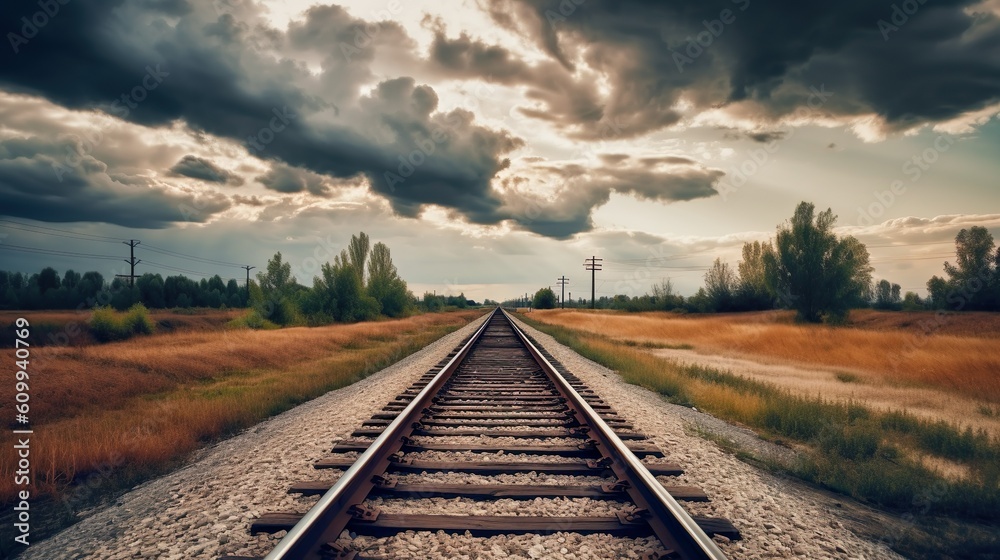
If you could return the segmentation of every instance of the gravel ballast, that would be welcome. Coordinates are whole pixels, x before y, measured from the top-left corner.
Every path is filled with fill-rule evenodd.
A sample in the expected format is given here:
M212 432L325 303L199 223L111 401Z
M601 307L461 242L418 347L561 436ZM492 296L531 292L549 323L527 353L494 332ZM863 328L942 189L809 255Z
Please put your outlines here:
M326 394L199 453L188 466L140 486L52 538L29 547L23 559L88 558L115 559L136 558L162 559L215 558L224 555L264 556L274 545L275 536L249 536L249 523L267 511L306 511L317 499L286 495L287 488L297 481L338 478L338 471L315 471L311 463L328 456L333 440L352 439L350 433L439 361L480 324L479 319L380 372L350 386ZM742 441L756 437L715 419L668 403L650 391L624 383L615 373L582 357L530 327L524 327L539 343L640 431L650 436L666 453L666 461L680 464L687 472L679 477L659 477L664 484L690 484L702 487L713 500L704 504L684 503L690 513L728 518L743 532L744 540L719 544L730 558L901 558L883 547L857 536L842 519L835 499L793 481L783 480L743 463L711 442L692 434L691 425L710 425L713 433ZM358 537L354 542L369 557L400 558L638 558L644 549L662 550L655 539L628 539L570 534L503 536L483 539L442 533L408 532L389 538ZM388 510L463 514L536 515L579 515L581 507L597 516L622 507L622 503L558 499L527 501L500 500L490 504L477 504L468 500L431 498L412 502L376 498L370 501ZM597 477L526 474L487 476L444 473L399 475L399 482L439 482L479 484L599 484L607 481ZM424 452L423 459L459 458L466 454ZM456 442L485 441L457 435ZM516 438L491 439L491 443L509 443ZM556 462L559 458L537 457L539 461Z

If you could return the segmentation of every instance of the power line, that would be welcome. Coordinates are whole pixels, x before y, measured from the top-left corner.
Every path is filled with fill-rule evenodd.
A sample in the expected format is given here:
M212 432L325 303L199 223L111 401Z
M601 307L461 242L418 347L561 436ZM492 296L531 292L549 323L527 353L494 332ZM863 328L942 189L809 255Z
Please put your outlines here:
M19 225L24 227L59 232L65 234L70 234L76 236L84 236L89 239L94 240L102 240L106 242L118 242L122 239L81 232L77 232L44 226L40 226L4 219L0 219L0 222ZM44 231L37 231L36 233L47 233ZM15 229L24 229L22 228L12 228ZM13 227L11 226L2 226L5 227ZM49 233L49 235L55 235L50 233ZM28 231L32 230L24 230Z
M191 270L146 260L144 264L151 265L168 270L209 278L218 274L210 274L198 271Z
M148 244L143 245L145 248L154 252L170 256L188 259L209 264L215 264L240 268L244 268L244 265L225 261L194 256L181 253L160 247Z
M95 242L116 243L118 240L109 240L92 238L76 235L58 233L43 231L39 231L31 229L4 224L0 224L0 227L10 229L23 231L31 233L49 235L64 238L82 240Z
M103 255L84 253L80 253L69 251L54 250L21 246L17 245L4 244L0 244L0 249L5 249L24 252L71 257L112 260L120 260L118 256Z
M11 225L0 224L1 227L28 232L66 238L109 243L117 243L123 241L119 238L110 237L44 226L38 226L0 218L0 222ZM186 254L145 243L143 247L153 252L173 257L187 259L202 263L243 268L243 265L226 261L195 256Z

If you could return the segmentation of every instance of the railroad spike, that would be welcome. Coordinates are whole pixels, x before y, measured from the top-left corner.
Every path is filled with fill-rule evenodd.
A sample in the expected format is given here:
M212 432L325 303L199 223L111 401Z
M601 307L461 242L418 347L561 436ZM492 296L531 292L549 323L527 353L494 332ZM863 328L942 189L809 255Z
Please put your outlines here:
M323 544L320 552L325 559L334 560L354 560L358 555L357 551L351 550L335 542L328 542Z
M352 515L354 520L365 522L373 522L377 520L380 513L380 508L370 508L361 504L355 504L348 510Z
M397 486L398 481L390 478L384 475L373 475L371 480L374 485L378 488L383 489L391 489Z

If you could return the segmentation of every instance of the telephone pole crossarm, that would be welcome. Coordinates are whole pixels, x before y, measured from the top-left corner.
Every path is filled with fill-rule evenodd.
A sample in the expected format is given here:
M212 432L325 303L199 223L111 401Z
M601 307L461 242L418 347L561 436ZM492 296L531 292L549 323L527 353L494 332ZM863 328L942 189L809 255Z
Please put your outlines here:
M584 268L592 272L592 288L591 309L595 309L595 297L596 291L595 287L596 279L596 271L602 270L602 258L596 258L596 256L592 256L591 258L585 259Z
M563 308L565 307L565 287L569 282L569 278L568 280L564 275L556 280L561 287L560 307Z
M141 260L137 260L134 255L134 248L141 243L139 240L130 240L122 243L130 246L130 258L125 260L130 266L130 273L128 277L130 278L130 287L134 287L136 275L135 274L135 266L141 262ZM124 275L115 275L120 276L124 277Z

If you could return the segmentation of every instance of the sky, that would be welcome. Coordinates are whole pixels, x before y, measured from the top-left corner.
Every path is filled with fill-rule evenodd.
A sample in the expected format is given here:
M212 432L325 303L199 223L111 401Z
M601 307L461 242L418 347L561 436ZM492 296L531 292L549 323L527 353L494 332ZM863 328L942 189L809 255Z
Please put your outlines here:
M595 0L353 0L340 2L220 0L9 1L0 16L6 44L0 46L0 269L34 272L44 267L127 274L128 240L139 240L136 272L245 279L244 264L261 268L279 250L303 285L360 230L389 245L395 263L413 291L502 300L552 285L565 274L574 299L591 293L584 258L603 258L596 285L598 295L640 295L668 277L682 295L695 292L715 257L736 265L744 242L769 239L802 200L838 214L838 234L856 236L869 247L876 275L924 295L926 281L954 257L954 237L963 227L984 226L1000 239L1000 0L812 2L745 0L651 2Z

